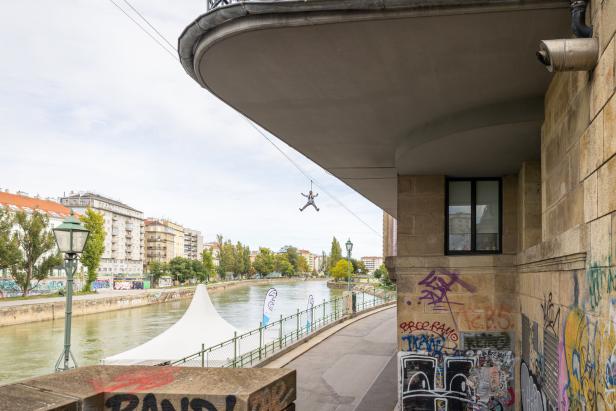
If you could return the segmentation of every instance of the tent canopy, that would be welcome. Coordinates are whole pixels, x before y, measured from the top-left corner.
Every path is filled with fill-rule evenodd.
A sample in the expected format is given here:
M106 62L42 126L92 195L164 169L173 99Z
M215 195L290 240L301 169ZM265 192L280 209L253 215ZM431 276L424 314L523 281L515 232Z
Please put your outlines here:
M205 285L199 284L196 289L190 305L182 317L174 324L162 333L145 343L129 350L106 358L102 360L102 364L123 364L127 365L143 363L151 364L180 359L200 351L204 343L206 348L215 345L223 341L233 338L234 334L238 330L220 316L211 302Z

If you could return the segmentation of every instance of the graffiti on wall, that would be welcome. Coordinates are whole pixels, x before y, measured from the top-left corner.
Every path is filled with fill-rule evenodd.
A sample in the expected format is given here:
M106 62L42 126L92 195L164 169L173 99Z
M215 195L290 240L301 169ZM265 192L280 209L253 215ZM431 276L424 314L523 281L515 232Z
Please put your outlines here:
M95 290L100 289L110 289L111 287L111 280L107 279L99 279L95 281L91 284L91 288Z
M506 332L484 332L470 333L464 332L462 335L462 346L464 350L480 350L491 349L501 351L513 351L512 339L510 333Z
M433 355L442 355L443 349L454 350L457 348L458 335L455 329L443 322L437 321L409 321L407 322L402 322L399 326L403 335L401 335L402 349L408 351L424 351Z
M470 330L503 331L512 329L515 324L513 320L513 307L506 303L485 304L477 303L471 303L459 311L460 323L460 327Z
M544 329L547 329L551 331L556 335L558 335L558 330L560 315L560 307L556 307L552 301L552 292L550 292L547 297L544 294L544 301L541 305L542 311L543 311Z
M57 292L66 288L66 279L49 278L37 282L37 280L32 280L31 284L33 288L29 291L28 295L40 295L57 293ZM4 298L18 296L22 295L21 289L13 279L0 279L0 298ZM74 280L73 287L75 291L80 291L82 288L82 282L78 280Z
M449 298L449 294L456 285L473 294L477 288L461 279L460 274L454 271L450 271L443 269L433 270L424 278L419 282L421 295L418 304L425 303L435 311L451 311L451 305L461 305L462 303L454 301Z
M127 290L140 289L144 289L144 285L143 281L139 280L114 280L114 290Z
M616 409L616 319L614 315L616 311L616 300L611 300L610 305L610 317L605 321L599 320L593 321L578 307L571 308L563 322L563 331L560 345L561 371L561 376L558 387L562 395L561 409L567 410L588 409Z
M607 267L601 267L595 262L590 265L586 272L586 280L588 288L588 302L592 310L596 309L605 296L616 290L616 269L609 268L611 265L611 258L608 256Z
M399 390L401 409L405 411L418 410L442 411L457 410L485 410L496 411L513 410L515 401L513 386L513 354L509 352L486 351L469 351L462 356L443 356L439 358L424 354L401 352L399 356Z

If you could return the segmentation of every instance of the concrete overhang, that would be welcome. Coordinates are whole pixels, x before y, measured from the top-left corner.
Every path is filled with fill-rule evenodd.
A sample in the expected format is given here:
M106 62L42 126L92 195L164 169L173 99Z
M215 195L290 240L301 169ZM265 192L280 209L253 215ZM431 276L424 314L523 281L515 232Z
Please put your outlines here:
M541 0L465 1L355 0L291 1L237 3L210 11L186 28L179 41L180 58L185 69L200 85L323 167L390 214L397 216L397 175L418 174L444 174L460 176L494 176L516 173L523 160L537 160L540 156L540 129L543 118L543 98L551 76L533 57L540 39L569 37L569 2Z

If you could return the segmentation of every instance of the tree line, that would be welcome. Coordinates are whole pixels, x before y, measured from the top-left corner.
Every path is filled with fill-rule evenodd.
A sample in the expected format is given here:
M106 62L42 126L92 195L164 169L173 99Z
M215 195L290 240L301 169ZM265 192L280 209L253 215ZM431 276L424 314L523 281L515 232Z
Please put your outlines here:
M21 290L23 297L38 286L39 282L45 279L56 269L61 269L63 265L63 258L57 249L53 231L49 226L49 216L36 210L29 214L23 211L10 212L6 207L0 207L0 270L6 270ZM105 233L103 216L89 209L79 218L90 231L89 237L80 259L82 265L88 271L83 290L89 291L92 283L96 278L97 271L104 248Z

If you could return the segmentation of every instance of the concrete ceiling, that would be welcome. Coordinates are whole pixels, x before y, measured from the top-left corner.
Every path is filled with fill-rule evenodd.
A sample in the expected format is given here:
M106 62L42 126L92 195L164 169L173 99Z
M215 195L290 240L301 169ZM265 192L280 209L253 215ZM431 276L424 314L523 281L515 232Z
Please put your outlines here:
M269 13L228 20L198 38L194 45L194 76L201 84L236 109L326 169L390 214L396 216L397 175L418 174L443 174L461 176L497 176L516 172L523 160L540 158L540 131L543 115L542 99L551 77L533 57L539 40L568 36L569 17L568 2L521 2L517 7L481 7L412 11L331 11L303 13Z

